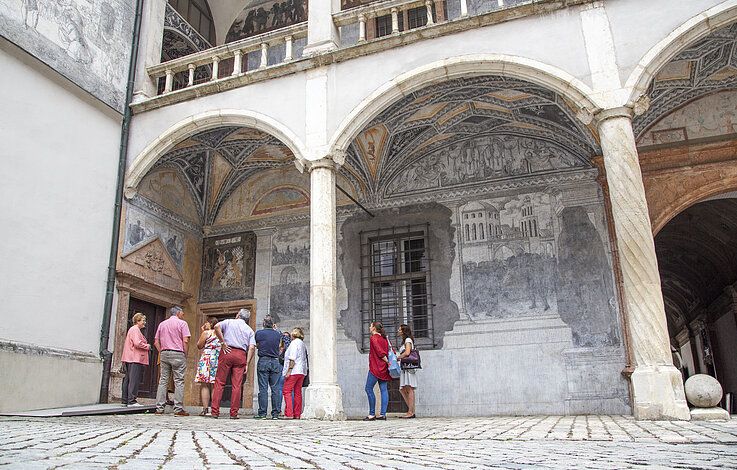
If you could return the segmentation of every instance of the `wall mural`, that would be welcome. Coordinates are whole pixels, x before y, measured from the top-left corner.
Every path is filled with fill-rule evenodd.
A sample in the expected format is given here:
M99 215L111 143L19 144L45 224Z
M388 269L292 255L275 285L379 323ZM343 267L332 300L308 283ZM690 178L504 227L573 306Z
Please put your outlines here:
M288 0L284 1L262 0L252 0L241 12L231 26L226 36L226 43L232 42L276 29L306 21L307 17L308 4L307 0Z
M139 187L139 193L149 199L177 214L193 222L199 222L199 216L197 209L190 193L176 170L172 169L165 169L154 171L146 175Z
M584 207L565 207L557 215L555 208L561 206L561 195L554 196L545 191L475 201L459 208L462 231L460 238L463 258L463 290L467 314L474 320L509 318L526 316L557 315L571 327L574 341L577 346L595 347L619 345L616 295L605 241L592 221L592 217L602 217L601 207L592 213ZM567 198L574 198L576 194L567 194Z
M160 239L177 267L182 274L184 253L185 235L183 231L177 229L155 217L129 204L128 203L126 213L124 242L122 256L129 254L143 244L156 237Z
M203 258L199 302L208 302L227 301L253 298L255 273L256 237L255 232L244 232L225 236L209 238L204 240Z
M0 34L39 59L103 102L123 114L126 84L134 17L134 0L0 0Z
M300 326L304 328L309 319L309 302L310 276L309 272L310 252L310 239L309 226L280 229L278 234L273 238L272 253L272 283L270 291L270 313L279 324L288 323L290 327L295 321L302 320Z
M662 144L732 134L736 132L735 127L737 123L737 92L731 90L719 92L697 99L656 121L637 141L638 146Z
M495 135L477 138L455 143L424 156L410 164L393 178L388 185L385 193L387 197L399 195L413 191L439 188L456 185L530 174L576 167L583 168L583 163L569 152L552 143L526 138L520 138L509 135Z

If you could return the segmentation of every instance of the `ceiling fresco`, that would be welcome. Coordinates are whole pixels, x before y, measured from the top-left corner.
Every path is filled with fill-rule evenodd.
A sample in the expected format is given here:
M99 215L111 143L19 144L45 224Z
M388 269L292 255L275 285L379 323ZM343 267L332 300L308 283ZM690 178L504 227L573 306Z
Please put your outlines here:
M658 129L662 134L651 135L650 130L664 116L700 98L722 90L737 89L737 23L716 31L707 37L683 50L662 68L649 87L647 94L650 99L650 107L646 112L633 120L634 131L640 145L664 143L675 140L686 140L690 138L687 134L686 126L680 126L669 129ZM719 118L737 121L737 117L732 109L721 113ZM696 123L704 130L708 130L710 124L696 115ZM698 137L695 133L693 128L691 133Z
M281 169L288 174L293 173L298 174L293 162L294 157L291 151L277 138L254 129L239 127L221 127L199 133L181 142L159 159L149 173L151 175L158 173L165 169L175 170L187 188L194 202L199 220L204 225L212 225L221 206L248 178L266 170ZM294 201L287 198L285 204L294 206ZM270 189L276 191L278 187Z
M496 76L486 76L452 80L411 93L389 106L365 127L348 148L345 166L341 170L344 177L363 189L363 199L369 202L409 195L417 192L483 182L523 178L531 175L563 171L575 168L592 168L588 158L600 153L598 142L593 132L575 118L576 110L556 93L525 81Z
M721 295L725 287L737 282L737 199L723 199L699 203L685 210L670 221L655 237L655 244L666 312L668 316L670 333L673 337L689 322Z

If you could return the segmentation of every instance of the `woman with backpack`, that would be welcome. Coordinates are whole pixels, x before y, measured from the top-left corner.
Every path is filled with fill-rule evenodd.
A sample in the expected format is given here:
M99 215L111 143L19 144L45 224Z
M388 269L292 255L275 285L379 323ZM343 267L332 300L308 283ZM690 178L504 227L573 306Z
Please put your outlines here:
M415 375L416 369L407 369L403 368L400 377L400 392L404 400L408 407L408 412L399 418L415 418L415 389L417 386L417 379ZM398 330L398 334L401 338L403 343L399 351L398 360L408 356L414 347L414 339L410 327L405 324L401 324Z
M388 404L388 390L387 385L391 377L389 373L389 363L388 354L390 346L383 326L381 322L375 321L370 324L369 330L371 334L369 356L369 371L367 377L365 388L369 404L369 414L363 421L386 420L386 412ZM374 392L374 387L378 381L381 394L381 414L377 415L375 413L376 398Z

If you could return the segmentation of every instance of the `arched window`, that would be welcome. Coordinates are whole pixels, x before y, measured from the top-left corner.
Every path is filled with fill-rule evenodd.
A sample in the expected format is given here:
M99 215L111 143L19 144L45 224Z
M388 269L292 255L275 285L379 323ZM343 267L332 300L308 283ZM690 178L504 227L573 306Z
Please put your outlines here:
M465 239L466 241L470 241L470 229L468 224L466 224L465 227Z
M213 46L217 45L214 24L211 12L206 0L168 0L169 4L195 29Z
M484 226L483 224L479 224L479 228L480 238L482 240L484 240Z

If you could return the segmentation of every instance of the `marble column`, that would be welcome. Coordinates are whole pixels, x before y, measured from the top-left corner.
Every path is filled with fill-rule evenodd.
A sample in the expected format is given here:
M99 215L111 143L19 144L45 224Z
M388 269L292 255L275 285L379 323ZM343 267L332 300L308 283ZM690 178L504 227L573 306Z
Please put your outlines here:
M337 271L336 240L336 178L337 166L343 160L332 156L311 162L309 166L311 185L310 220L310 385L306 390L305 407L302 417L308 419L339 420L345 419L342 403L342 393L337 381L337 307L336 303L337 291L336 283Z
M633 114L629 108L622 107L605 110L597 114L598 127L609 189L623 281L623 299L626 304L630 341L634 370L631 376L631 384L633 413L636 419L690 419L680 372L673 366L655 248L631 119Z
M158 81L151 78L146 71L147 68L160 63L163 44L163 33L167 0L152 0L144 2L143 7L141 28L134 86L134 102L138 102L157 95Z

